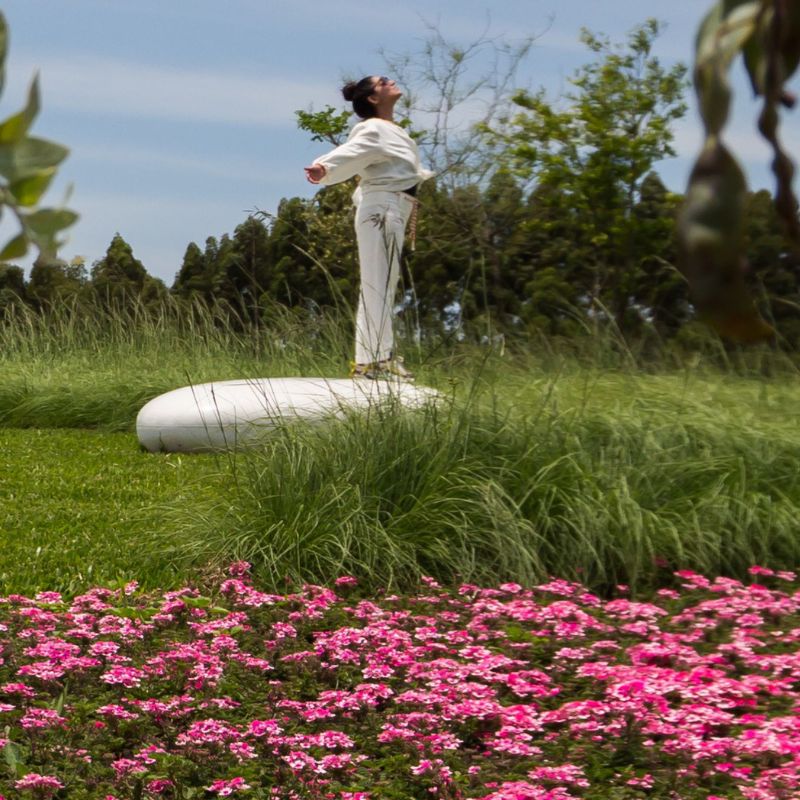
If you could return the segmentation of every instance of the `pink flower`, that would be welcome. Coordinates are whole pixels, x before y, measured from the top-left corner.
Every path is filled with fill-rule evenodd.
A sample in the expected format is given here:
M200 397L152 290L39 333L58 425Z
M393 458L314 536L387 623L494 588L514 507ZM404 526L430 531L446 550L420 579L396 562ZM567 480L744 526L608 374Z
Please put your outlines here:
M109 671L101 675L100 679L104 682L111 685L117 684L128 688L132 688L140 685L145 675L142 670L130 667L120 666L113 666Z
M20 725L24 728L29 729L44 729L59 726L66 726L67 720L52 709L29 708L20 721Z
M138 719L140 715L129 711L121 706L114 704L108 704L97 709L96 712L101 715L126 720Z
M48 591L38 593L35 597L36 601L41 604L57 604L62 602L62 598L61 594L57 592Z
M231 742L228 746L231 753L237 760L240 764L245 760L257 758L257 754L254 748L249 744L245 742Z
M246 783L244 778L240 777L236 777L229 780L218 780L212 783L211 786L206 787L206 791L212 792L222 796L228 796L235 793L247 790L251 787Z
M174 787L174 783L168 779L155 779L146 784L146 790L152 794L162 794L168 792Z
M36 696L35 690L23 683L6 683L0 687L0 692L7 694L16 694L28 698L32 698Z
M239 728L224 721L209 718L192 723L188 730L177 737L177 745L182 746L190 746L200 744L217 744L239 739L241 735Z
M38 773L28 773L14 783L15 788L22 790L33 790L44 796L49 796L64 787L64 784L55 777L42 775Z
M776 574L772 569L761 566L755 565L748 568L748 573L753 576L761 575L764 576L772 576Z

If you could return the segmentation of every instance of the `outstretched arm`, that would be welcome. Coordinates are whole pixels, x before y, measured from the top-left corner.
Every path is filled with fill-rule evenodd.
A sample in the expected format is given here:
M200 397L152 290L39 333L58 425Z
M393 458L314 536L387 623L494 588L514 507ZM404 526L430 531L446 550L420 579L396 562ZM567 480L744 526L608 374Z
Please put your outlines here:
M321 183L325 185L339 183L358 174L366 167L384 160L387 156L378 131L372 126L356 126L347 142L319 158L309 167L305 168L307 179L312 183Z

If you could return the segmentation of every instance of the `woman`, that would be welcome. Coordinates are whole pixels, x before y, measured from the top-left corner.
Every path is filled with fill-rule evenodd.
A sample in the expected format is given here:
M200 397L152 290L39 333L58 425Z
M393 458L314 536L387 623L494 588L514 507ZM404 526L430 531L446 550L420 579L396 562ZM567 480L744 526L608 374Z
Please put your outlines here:
M310 183L328 185L344 181L356 175L360 176L360 183L352 198L356 207L355 223L360 269L360 287L356 326L355 358L350 376L374 379L395 376L407 379L412 377L394 353L392 312L400 271L400 258L406 226L416 204L415 196L418 184L434 174L420 166L418 150L414 141L393 119L394 106L402 94L394 81L386 77L368 76L359 81L346 84L342 90L345 100L352 102L353 110L362 119L354 127L345 143L315 161L304 170Z

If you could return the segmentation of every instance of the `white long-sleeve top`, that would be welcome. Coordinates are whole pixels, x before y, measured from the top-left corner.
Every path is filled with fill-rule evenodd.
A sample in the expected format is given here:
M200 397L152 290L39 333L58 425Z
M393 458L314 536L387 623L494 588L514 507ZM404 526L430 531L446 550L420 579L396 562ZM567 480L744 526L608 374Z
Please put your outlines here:
M361 195L374 191L404 191L433 176L433 172L421 166L417 145L404 129L394 123L378 118L370 118L357 123L350 133L346 142L328 153L316 159L314 164L322 165L326 171L320 183L326 185L339 183L359 174L361 179L359 186L354 195L354 202L359 203Z

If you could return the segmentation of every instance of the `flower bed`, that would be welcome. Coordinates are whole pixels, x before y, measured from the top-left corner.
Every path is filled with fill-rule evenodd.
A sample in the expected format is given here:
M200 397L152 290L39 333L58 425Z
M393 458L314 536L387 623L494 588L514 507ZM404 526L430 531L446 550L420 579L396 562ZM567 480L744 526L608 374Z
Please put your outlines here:
M246 565L238 564L210 597L190 588L157 596L140 592L134 583L116 590L97 588L66 603L56 593L0 598L0 796L7 798L188 798L203 797L369 799L480 798L487 800L564 800L570 798L788 798L800 796L800 598L793 574L753 568L754 578L770 586L678 573L679 589L662 590L652 604L619 597L605 602L575 584L557 580L529 590L510 583L491 589L466 585L451 593L429 580L417 595L359 599L353 579L339 578L334 590L313 586L282 596L261 593L247 578Z

